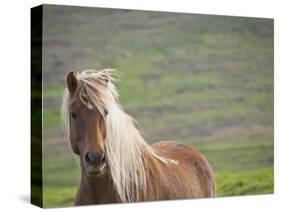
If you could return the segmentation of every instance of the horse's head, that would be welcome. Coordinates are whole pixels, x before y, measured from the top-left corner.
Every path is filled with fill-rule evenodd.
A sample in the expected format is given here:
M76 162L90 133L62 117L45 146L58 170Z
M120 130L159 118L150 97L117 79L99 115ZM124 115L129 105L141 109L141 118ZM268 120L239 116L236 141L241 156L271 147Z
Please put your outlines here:
M107 113L103 93L99 91L106 89L105 86L107 86L108 80L106 75L101 73L99 75L95 73L92 77L86 77L80 74L78 75L72 71L68 73L66 78L67 86L66 94L67 101L64 105L65 115L68 120L68 125L69 137L72 149L75 154L79 155L81 168L90 176L99 176L106 172L107 168L107 158L105 148L106 131L105 120Z

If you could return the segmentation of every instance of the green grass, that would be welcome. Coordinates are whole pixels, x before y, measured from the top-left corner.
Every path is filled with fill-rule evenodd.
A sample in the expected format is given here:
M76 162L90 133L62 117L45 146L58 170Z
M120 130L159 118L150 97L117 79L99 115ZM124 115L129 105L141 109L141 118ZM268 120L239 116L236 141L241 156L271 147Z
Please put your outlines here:
M53 188L49 187L45 189L44 190L44 196L43 194L44 202L43 207L47 208L50 207L63 207L72 206L74 205L74 201L75 193L77 188L75 187L63 187L59 188L55 187Z
M201 150L207 157L216 172L227 171L244 171L256 169L260 167L271 167L273 162L273 145L263 144L256 144L254 145L234 145L230 147L222 148L218 147L209 147L207 150L206 148Z
M217 191L217 196L220 197L231 196L246 195L269 194L274 193L274 182L273 171L272 167L267 169L261 169L250 171L240 172L230 173L232 172L226 173L216 173Z
M142 12L107 12L101 9L79 9L48 6L45 12L44 56L43 121L44 132L43 153L43 179L44 207L69 206L73 204L73 197L79 181L79 163L74 158L66 137L61 131L59 114L61 99L65 85L65 75L70 67L78 70L89 69L116 68L120 74L117 86L120 96L119 100L124 109L137 120L146 140L151 143L161 140L175 140L198 148L207 158L214 169L217 182L217 196L261 194L273 192L273 25L272 20L262 19L171 14L162 15L158 14L153 18ZM33 120L38 118L38 114L33 114Z
M57 110L43 110L43 126L45 129L58 128L60 127L60 112L57 108Z

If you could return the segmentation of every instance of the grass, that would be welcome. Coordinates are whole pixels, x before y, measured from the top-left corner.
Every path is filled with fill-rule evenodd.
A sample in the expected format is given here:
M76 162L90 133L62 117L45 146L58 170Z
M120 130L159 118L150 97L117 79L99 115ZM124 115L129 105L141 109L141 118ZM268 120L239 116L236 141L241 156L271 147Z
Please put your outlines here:
M244 195L249 195L266 194L273 193L274 187L273 171L272 167L267 169L263 169L243 172L233 173L229 172L229 173L216 173L217 191L217 197L233 196Z
M50 207L62 207L73 206L74 204L74 200L75 192L77 188L75 187L58 187L60 188L55 187L53 188L46 188L44 191L44 196L43 194L44 199L44 203L43 207L47 208Z
M215 171L246 171L250 169L257 169L260 167L270 167L273 162L273 145L264 144L260 145L256 144L258 145L253 145L249 146L245 145L233 145L232 147L222 148L218 148L212 147L201 151L206 155L208 159L212 164Z
M60 111L58 110L43 110L43 124L44 128L48 129L53 128L59 128L60 126Z
M124 12L99 9L77 9L70 7L61 7L47 6L45 12L44 33L44 54L43 123L44 129L43 156L43 181L44 207L69 206L73 204L73 199L79 178L79 163L74 157L67 140L60 127L59 110L63 91L65 86L65 75L70 67L79 70L89 69L116 68L120 74L120 79L117 83L121 106L137 120L146 140L151 143L161 140L175 140L196 147L208 158L214 169L217 182L217 193L219 197L225 196L273 193L273 20L263 19L172 14L148 13L138 11Z

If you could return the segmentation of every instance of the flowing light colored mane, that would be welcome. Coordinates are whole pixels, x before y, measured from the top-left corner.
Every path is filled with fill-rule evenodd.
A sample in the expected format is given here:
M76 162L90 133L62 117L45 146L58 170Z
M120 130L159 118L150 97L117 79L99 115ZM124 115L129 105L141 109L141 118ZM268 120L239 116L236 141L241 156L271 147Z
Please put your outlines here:
M113 83L114 79L112 76L113 70L111 69L107 69L98 72L93 70L88 70L75 74L79 82L75 93L73 97L70 96L67 88L64 93L62 108L61 107L62 120L67 131L69 134L69 113L68 109L70 104L76 101L81 101L87 108L92 109L94 105L103 116L106 124L106 153L111 176L119 196L122 202L126 202L137 201L141 192L146 193L147 183L147 176L144 155L149 155L167 164L170 163L177 163L175 161L158 156L154 151L151 146L147 144L136 127L134 119L124 112L118 101L118 93Z

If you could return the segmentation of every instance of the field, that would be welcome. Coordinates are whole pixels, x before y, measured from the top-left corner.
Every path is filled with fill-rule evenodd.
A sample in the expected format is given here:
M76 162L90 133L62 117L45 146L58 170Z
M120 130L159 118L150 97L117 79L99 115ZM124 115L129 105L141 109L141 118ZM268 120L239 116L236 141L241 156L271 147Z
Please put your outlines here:
M119 74L117 85L120 96L120 101L125 110L137 120L144 137L150 144L162 140L173 140L196 147L207 157L214 169L217 183L217 197L240 195L265 194L274 192L273 165L273 40L273 20L267 19L213 16L152 12L68 7L44 6L43 74L44 80L43 94L44 98L43 124L44 128L43 155L43 191L44 207L69 206L73 204L73 200L79 180L79 162L70 149L66 136L61 129L59 113L62 94L65 86L64 78L70 67L77 70L92 69L115 68Z

